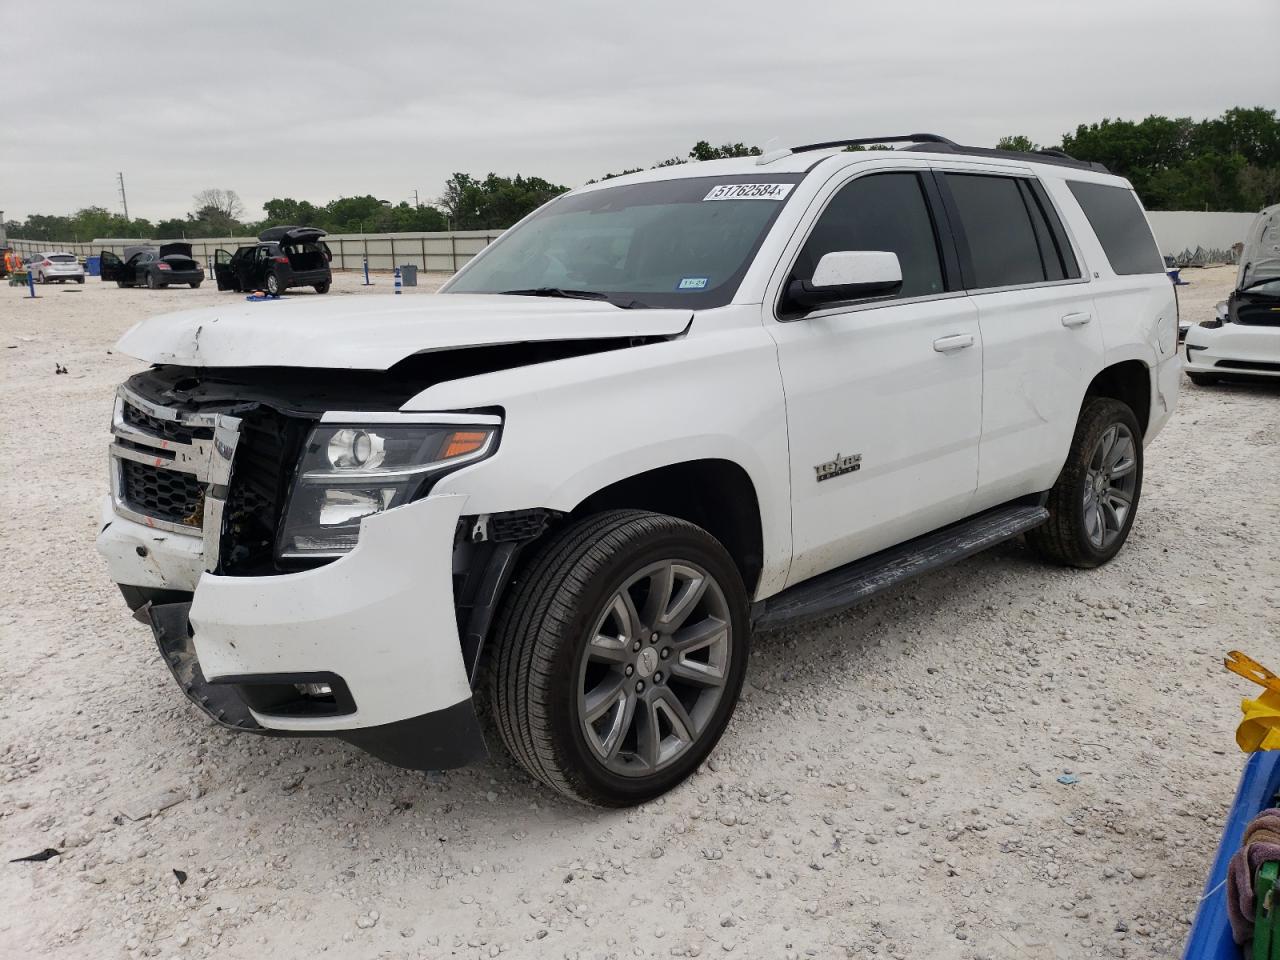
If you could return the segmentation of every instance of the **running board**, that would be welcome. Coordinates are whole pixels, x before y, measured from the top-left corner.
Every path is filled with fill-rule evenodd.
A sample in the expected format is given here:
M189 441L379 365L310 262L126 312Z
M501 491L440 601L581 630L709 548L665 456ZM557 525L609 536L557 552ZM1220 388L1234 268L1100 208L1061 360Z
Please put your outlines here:
M754 628L764 630L799 624L838 613L876 594L916 577L952 564L1043 524L1049 517L1048 510L1040 506L1019 505L999 507L946 528L887 549L799 584L762 602L754 619Z

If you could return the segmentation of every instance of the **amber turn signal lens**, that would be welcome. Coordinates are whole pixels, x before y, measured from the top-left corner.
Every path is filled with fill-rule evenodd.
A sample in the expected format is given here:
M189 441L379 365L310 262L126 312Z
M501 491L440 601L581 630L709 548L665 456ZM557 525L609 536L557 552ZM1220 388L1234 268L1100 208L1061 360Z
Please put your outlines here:
M481 431L456 431L446 437L440 459L445 460L473 453L483 448L489 434Z

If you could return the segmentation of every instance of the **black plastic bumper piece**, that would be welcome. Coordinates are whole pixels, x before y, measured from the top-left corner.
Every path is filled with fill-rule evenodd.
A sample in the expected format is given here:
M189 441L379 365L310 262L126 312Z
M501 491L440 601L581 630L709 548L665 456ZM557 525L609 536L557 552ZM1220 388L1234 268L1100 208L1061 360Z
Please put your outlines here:
M470 697L451 706L396 722L371 727L318 731L293 731L263 727L253 716L241 695L240 688L258 679L253 676L236 677L231 683L211 682L204 677L195 650L189 620L190 600L179 602L146 602L134 611L150 625L163 658L188 699L221 726L238 731L276 737L330 737L341 739L388 763L413 770L440 770L463 766L488 756L483 734ZM271 684L281 682L281 674L263 675ZM298 675L295 679L303 683L313 680L316 674Z

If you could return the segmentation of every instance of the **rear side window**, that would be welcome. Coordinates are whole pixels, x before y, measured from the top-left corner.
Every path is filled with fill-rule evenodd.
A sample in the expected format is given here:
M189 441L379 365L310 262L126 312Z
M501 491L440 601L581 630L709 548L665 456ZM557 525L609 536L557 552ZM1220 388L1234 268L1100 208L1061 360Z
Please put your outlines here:
M945 177L961 222L970 253L969 288L989 288L1043 282L1050 278L1041 255L1040 241L1018 180L1008 177L947 173Z
M931 295L945 291L936 233L924 192L917 175L913 173L884 173L859 177L840 189L820 216L796 261L792 274L795 279L810 279L823 254L841 251L887 251L897 253L904 281L897 297L902 298Z
M1164 273L1163 261L1137 199L1131 190L1123 187L1074 181L1068 181L1068 186L1081 207L1099 240L1114 272L1120 275Z

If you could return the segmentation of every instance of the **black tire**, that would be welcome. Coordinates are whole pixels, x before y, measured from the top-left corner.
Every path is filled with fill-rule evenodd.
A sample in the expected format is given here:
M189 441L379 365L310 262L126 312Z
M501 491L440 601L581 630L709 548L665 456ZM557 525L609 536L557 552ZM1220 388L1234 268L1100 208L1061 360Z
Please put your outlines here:
M1216 375L1192 372L1188 372L1187 375L1193 384L1204 387L1213 386L1219 382L1219 378Z
M331 284L328 280L314 285L315 292L318 294L326 294L330 291Z
M126 281L122 279L117 279L116 282L118 287L123 288L128 288L133 286L134 283Z
M198 289L201 285L202 281L194 281L189 284L192 289Z
M500 736L509 752L529 773L559 793L584 803L613 807L636 805L665 793L688 777L711 751L725 729L741 690L749 652L748 601L740 574L724 547L706 531L682 520L659 514L622 509L594 515L570 524L547 540L507 594L491 641L487 661L489 706ZM699 734L671 760L647 775L622 775L611 770L590 747L579 723L579 688L588 641L607 602L630 577L652 565L671 560L697 565L711 577L726 603L730 633L722 691Z
M268 272L265 283L265 290L268 295L277 297L281 295L285 288L281 285L278 276L273 272Z
M1143 461L1142 435L1135 415L1128 405L1113 398L1087 398L1081 412L1067 460L1048 497L1049 520L1043 525L1028 532L1026 538L1029 546L1042 559L1059 565L1093 569L1113 558L1126 541L1137 513L1141 494ZM1091 540L1086 520L1085 500L1091 459L1107 431L1117 423L1127 428L1133 441L1133 469L1137 477L1131 493L1131 500L1122 524L1111 540L1100 547Z
M79 277L74 281L78 284L84 284L85 282L85 278L83 277Z
M160 286L154 273L148 271L146 278L146 285L148 289L154 290L159 288Z

